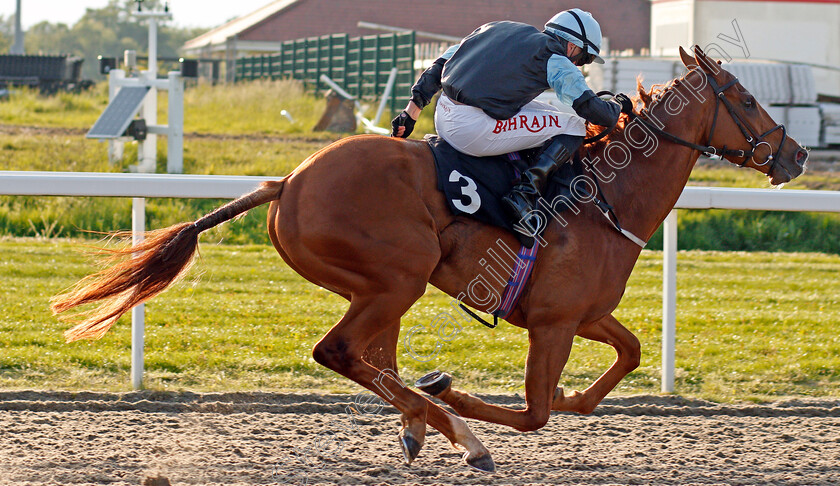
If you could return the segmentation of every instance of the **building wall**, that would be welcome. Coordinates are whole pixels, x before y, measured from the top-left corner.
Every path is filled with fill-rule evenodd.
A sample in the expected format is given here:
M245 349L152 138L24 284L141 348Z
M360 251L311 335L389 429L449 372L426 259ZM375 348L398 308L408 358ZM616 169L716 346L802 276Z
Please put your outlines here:
M840 67L840 0L744 1L718 0L654 0L651 12L651 52L655 55L678 55L678 46L689 47L697 43L718 59L728 57L798 62ZM840 95L840 72L826 69L814 69L818 93ZM737 42L735 21L742 40ZM729 37L730 41L720 38L721 35Z
M840 0L834 3L801 1L789 2L767 1L762 2L748 1L699 1L697 5L697 16L696 39L699 44L722 41L716 37L722 33L731 37L735 36L733 20L737 21L749 51L749 57L840 66ZM746 57L746 53L731 43L722 42L727 46L732 46L731 57Z
M346 33L352 36L376 34L381 32L357 28L357 22L363 21L459 37L463 37L482 24L496 20L515 20L541 27L557 12L574 7L588 8L601 24L604 35L608 37L611 49L639 49L649 47L650 0L603 0L586 4L578 1L536 0L501 1L495 0L425 0L421 2L401 2L390 0L301 0L295 4L252 28L239 34L240 40L273 42L334 33Z
M653 0L651 8L650 37L650 53L654 56L677 56L679 46L688 47L693 45L693 31L695 15L694 10L696 0Z

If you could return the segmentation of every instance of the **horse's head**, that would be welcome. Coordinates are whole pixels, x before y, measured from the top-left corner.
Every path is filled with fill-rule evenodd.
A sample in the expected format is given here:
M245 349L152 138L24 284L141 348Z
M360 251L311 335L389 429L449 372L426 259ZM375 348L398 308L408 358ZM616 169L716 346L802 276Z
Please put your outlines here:
M809 153L787 135L783 125L777 124L733 75L703 53L699 46L694 46L694 57L680 47L681 60L690 71L687 76L705 77L706 83L702 83L704 96L711 93L714 99L705 101L715 105L709 129L708 145L722 149L718 155L739 166L749 166L767 175L773 185L786 183L802 173Z

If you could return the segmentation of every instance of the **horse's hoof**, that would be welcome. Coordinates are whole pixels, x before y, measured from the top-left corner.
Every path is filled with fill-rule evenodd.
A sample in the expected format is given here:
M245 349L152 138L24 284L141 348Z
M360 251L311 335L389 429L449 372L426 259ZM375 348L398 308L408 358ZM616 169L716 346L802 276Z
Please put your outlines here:
M417 456L418 456L422 446L413 436L413 435L408 429L404 429L400 434L400 444L406 464L410 465Z
M452 377L447 373L436 370L425 375L415 382L415 386L426 393L432 396L437 396L450 388L452 381Z
M472 456L469 452L464 455L464 459L468 466L479 471L493 473L496 469L495 464L490 454L486 453L478 456Z

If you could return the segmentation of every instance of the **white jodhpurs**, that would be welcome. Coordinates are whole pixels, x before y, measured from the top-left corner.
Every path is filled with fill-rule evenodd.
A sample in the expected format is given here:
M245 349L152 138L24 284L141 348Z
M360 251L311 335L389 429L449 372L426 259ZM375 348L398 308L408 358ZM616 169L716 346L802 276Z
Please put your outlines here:
M496 120L478 108L454 102L442 93L435 110L435 127L439 136L460 152L479 157L504 154L539 146L554 136L564 134L579 136L585 136L585 123L583 119L572 114L561 111L549 104L534 100L527 104L513 117L508 120Z

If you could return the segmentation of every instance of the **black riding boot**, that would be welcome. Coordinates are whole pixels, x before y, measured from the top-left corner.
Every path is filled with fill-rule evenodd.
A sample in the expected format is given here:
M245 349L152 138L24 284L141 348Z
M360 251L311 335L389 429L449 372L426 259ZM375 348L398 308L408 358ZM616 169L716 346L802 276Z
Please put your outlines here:
M554 138L539 156L535 164L522 173L520 180L502 200L505 204L505 208L515 225L520 222L519 226L528 227L528 224L520 224L527 221L535 205L537 199L542 193L551 175L563 164L571 158L571 153L567 147L568 141L563 136ZM534 237L517 231L516 235L524 246L531 248L534 242Z

